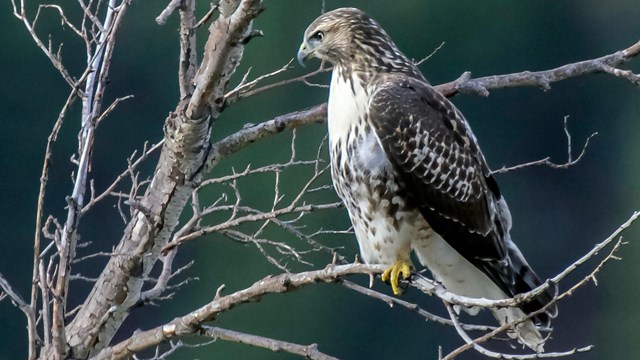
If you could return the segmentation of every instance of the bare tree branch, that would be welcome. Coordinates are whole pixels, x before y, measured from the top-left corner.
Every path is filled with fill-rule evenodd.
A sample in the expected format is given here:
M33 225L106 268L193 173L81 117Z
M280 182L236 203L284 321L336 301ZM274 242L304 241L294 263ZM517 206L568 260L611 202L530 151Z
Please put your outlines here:
M564 65L550 70L531 72L527 71L504 75L497 75L471 79L471 72L466 72L454 81L436 86L436 89L448 97L453 96L460 92L472 93L488 97L489 90L525 86L536 86L548 91L551 83L560 81L590 73L613 73L617 76L622 76L635 84L640 84L640 77L629 72L616 72L611 69L627 62L640 53L640 41L625 49L599 58Z
M40 4L32 19L25 13L25 0L11 0L14 16L21 20L32 38L71 87L71 91L49 135L43 163L38 200L30 302L25 302L0 274L0 299L9 298L28 316L29 359L72 358L135 358L135 352L169 341L171 349L162 354L157 346L155 359L163 359L181 347L190 346L176 339L182 335L195 334L288 352L314 359L335 359L318 351L316 344L302 345L204 325L235 306L258 299L267 294L288 292L317 282L338 282L343 286L392 306L398 305L438 323L455 327L465 344L447 355L445 360L472 348L487 356L516 359L536 358L541 355L513 355L494 352L480 345L517 323L494 326L462 324L452 311L451 305L494 307L517 306L564 280L566 276L607 247L640 216L638 211L608 238L556 276L530 292L507 299L473 299L449 293L439 284L419 275L412 276L411 285L443 299L451 318L447 319L430 313L418 306L344 280L350 274L368 274L371 280L382 271L382 267L358 264L334 265L342 255L316 241L316 235L351 232L331 230L308 231L300 221L305 213L318 209L335 209L340 203L307 203L305 195L331 187L325 184L312 184L327 169L320 156L322 144L314 160L298 160L295 154L295 131L289 162L253 168L202 182L202 177L223 159L261 138L306 124L323 122L326 117L327 104L283 115L257 125L248 124L239 131L215 143L210 144L212 123L226 107L241 99L294 82L303 82L310 86L308 78L329 70L321 64L319 69L298 77L275 82L274 77L288 70L291 64L247 82L248 71L235 89L228 90L229 82L243 56L244 46L261 32L253 29L253 21L262 11L262 0L221 0L198 22L195 13L196 0L172 0L155 20L162 25L178 9L180 16L180 59L178 72L180 96L177 106L165 121L165 139L148 150L146 143L139 159L129 158L127 169L97 196L91 179L89 202L85 198L95 129L125 97L118 98L103 111L103 101L118 29L131 0L78 0L81 21L67 16L60 5ZM245 289L221 297L222 286L212 302L162 326L139 332L115 345L111 340L133 307L145 302L171 297L171 291L193 278L169 286L169 281L192 264L173 271L172 262L179 244L213 232L255 246L268 261L287 273L266 278ZM468 71L452 82L434 87L448 97L463 92L487 96L492 89L521 86L536 86L546 90L554 82L589 73L605 73L640 85L640 75L618 67L640 54L640 41L628 48L606 56L536 72L523 72L472 79ZM64 222L50 216L42 227L45 196L53 145L71 105L77 97L82 101L81 129L78 138L78 151L72 160L77 166ZM80 218L97 203L108 196L116 196L118 208L127 226L118 245L110 251L77 257ZM40 15L54 10L61 23L86 45L86 67L76 80L62 63L62 44L54 45L52 39L43 42L36 31ZM273 200L266 211L242 202L238 178L266 172L274 176ZM284 191L280 189L281 173L286 167L313 166L314 173L290 203L283 206ZM322 270L289 274L286 260L311 265L304 255L317 250L333 251L335 263ZM95 283L84 304L68 312L66 307L70 279ZM71 272L71 264L98 256L109 256L109 262L98 279ZM587 139L581 153L574 160L565 117L568 157L566 164L555 164L548 158L495 171L504 172L534 165L566 168L581 159L592 136ZM199 194L204 185L227 184L233 191L228 202L225 193L211 204L200 205ZM210 26L202 63L198 67L195 30L212 18L217 8L221 16ZM596 282L596 274L623 244L620 238L611 251L590 274L553 299L554 304L591 280ZM269 238L265 235L272 225L308 243L305 249ZM144 178L136 168L160 145L162 150L153 178ZM190 197L194 215L176 231L180 216ZM203 225L205 216L221 213L230 217L225 221ZM159 259L164 264L157 280L149 275ZM562 353L547 353L544 357L563 356L591 349L587 347ZM237 225L255 221L257 230L234 229ZM474 340L465 333L470 329L488 332ZM126 176L131 180L131 188L119 188ZM153 288L143 291L143 286L154 282ZM51 242L42 247L42 235Z
M448 97L454 96L461 92L467 92L487 96L489 90L523 86L547 86L551 83L560 81L590 73L603 72L602 64L612 64L616 66L629 61L640 53L640 41L629 48L598 58L565 65L554 69L536 72L524 72L471 79L470 72L465 72L460 78L455 81L435 86L436 89ZM327 106L325 103L306 109L279 116L271 120L237 132L213 146L213 150L209 157L208 166L215 165L222 158L234 152L252 142L263 137L281 132L286 128L294 128L305 124L317 122L325 122ZM547 164L549 159L543 159L530 165ZM549 162L550 166L559 165Z
M501 359L520 360L544 358L556 358L569 356L577 353L581 353L589 351L594 347L592 346L585 346L587 347L573 349L565 352L556 352L540 353L520 355L521 354L508 354L492 351L480 345L469 337L469 336L463 328L459 321L457 316L451 304L444 302L445 306L448 312L456 330L461 338L470 346L471 346L481 354L491 358ZM454 354L452 353L443 358L439 358L442 360L453 360L459 353Z
M362 286L347 280L342 279L339 283L345 287L367 296L377 299L386 303L391 307L395 305L399 305L406 308L411 311L415 312L429 321L432 321L444 325L453 326L454 322L451 320L431 313L423 309L417 305L379 292ZM460 324L461 327L465 330L487 331L496 330L495 326Z
M166 7L161 13L155 20L158 25L165 25L169 17L178 9L182 6L182 4L183 0L171 0L169 4Z
M230 155L243 148L249 144L263 137L279 133L288 128L293 128L311 123L320 123L325 121L326 117L326 104L320 104L309 109L293 112L253 126L247 126L243 129L227 137L213 145L207 161L207 170L213 167L222 159Z
M195 0L180 0L184 4L180 9L180 56L179 71L178 75L180 92L181 99L185 99L192 95L195 89L194 80L197 69L197 59L196 36L195 27L196 27L195 4Z
M306 345L302 345L250 334L234 331L217 327L202 326L198 334L216 339L220 339L268 349L275 352L285 352L301 356L309 359L322 360L338 360L337 358L330 356L319 351L317 344Z
M64 318L71 263L75 255L75 250L77 239L77 229L79 217L79 212L83 205L90 159L93 146L94 133L108 74L110 62L115 40L115 33L127 8L128 2L124 0L118 7L115 0L110 0L104 22L106 31L101 33L95 57L89 59L89 67L91 71L86 80L82 111L82 126L78 150L80 157L72 194L68 199L68 211L60 242L60 256L53 300L52 323L52 341L55 352L54 357L63 358L67 352L67 345Z
M0 288L8 295L12 302L28 316L31 309L30 307L23 299L11 286L1 273L0 275Z
M86 357L90 352L97 353L106 345L127 316L130 308L139 302L142 286L148 274L160 255L160 249L165 245L178 221L178 216L184 207L194 184L198 182L209 147L211 119L217 117L221 109L215 100L223 96L228 77L232 74L241 58L244 46L243 37L250 33L252 21L261 11L261 0L244 0L224 9L234 8L234 12L224 12L218 20L212 24L204 58L196 78L196 87L192 97L181 101L165 122L165 140L157 169L144 197L139 202L135 212L125 231L124 236L114 252L128 255L111 258L84 304L68 327L68 342L76 357Z
M77 96L75 91L71 91L59 114L57 119L48 137L44 157L41 173L36 212L36 219L33 250L33 260L31 296L29 305L31 309L35 309L37 305L38 287L38 282L40 278L40 272L39 268L42 227L42 223L44 204L44 199L48 180L49 168L51 164L52 150L53 145L56 141L57 137L67 113L70 107ZM35 319L28 317L29 351L29 359L36 359L36 345L35 341L37 334Z
M109 359L122 359L130 356L134 353L168 340L175 337L197 332L202 324L215 318L221 313L249 301L258 299L267 294L287 292L319 282L334 282L340 277L355 274L380 274L384 270L384 266L356 264L331 266L325 269L294 274L285 273L280 275L264 278L247 288L231 294L217 298L206 305L186 315L179 317L168 323L149 330L139 332L124 341L104 349L94 357L94 360Z
M504 166L499 169L491 171L494 174L499 174L522 169L533 166L547 166L556 169L566 169L574 165L582 159L585 154L591 140L593 138L599 133L596 132L592 133L586 140L579 155L573 160L573 153L571 136L567 124L568 116L564 116L564 130L567 140L567 161L564 163L556 163L550 160L550 156L536 161L524 163L509 167Z
M280 81L257 88L254 88L259 82L288 70L293 59L291 59L285 66L271 73L265 74L246 84L242 84L238 87L225 95L225 106L228 106L243 98L247 98L274 88L297 82L302 82L314 86L307 80L319 74L328 72L332 70L332 67L324 68L324 62L320 65L318 69L301 76ZM327 87L324 84L323 87Z

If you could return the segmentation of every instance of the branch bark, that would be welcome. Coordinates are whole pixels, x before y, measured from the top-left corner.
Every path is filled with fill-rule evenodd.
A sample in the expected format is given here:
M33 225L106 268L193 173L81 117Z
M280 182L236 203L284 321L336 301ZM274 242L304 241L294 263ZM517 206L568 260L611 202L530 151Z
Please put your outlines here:
M338 360L336 357L330 356L319 351L317 343L306 346L284 341L234 331L217 327L212 327L206 326L201 329L200 334L215 339L220 339L269 349L275 352L285 352L301 356L308 359L317 360Z
M77 315L67 328L67 340L75 358L85 358L93 353L97 353L107 345L128 314L130 308L139 301L144 280L157 260L161 249L171 236L193 187L200 181L202 169L208 154L211 122L223 109L217 105L216 97L224 93L227 78L232 74L241 58L244 47L243 36L250 32L253 19L260 13L262 1L258 0L244 0L236 4L235 11L222 15L211 26L204 60L196 77L196 86L193 97L180 101L175 111L170 114L165 123L165 140L158 165L150 185L140 203L141 209L137 209L128 225L120 242L114 252L125 255L111 258Z
M320 282L334 282L345 276L355 274L381 274L385 267L380 265L350 264L349 265L329 266L325 269L305 272L294 274L288 273L267 277L247 288L228 295L217 298L200 308L183 316L176 318L170 322L152 329L139 332L119 343L104 349L92 359L101 360L111 359L115 360L128 358L137 352L179 336L199 333L203 323L213 320L222 313L242 304L258 300L265 295L270 294L287 292Z
M451 97L461 92L466 93L472 93L484 96L489 96L489 90L514 87L529 86L539 87L549 91L551 83L591 73L606 73L625 78L635 84L640 86L640 77L628 71L623 71L616 68L640 54L640 40L633 45L623 50L599 58L572 63L548 70L533 72L527 71L503 75L498 75L471 79L471 72L466 72L454 81L436 86L435 88L446 96Z

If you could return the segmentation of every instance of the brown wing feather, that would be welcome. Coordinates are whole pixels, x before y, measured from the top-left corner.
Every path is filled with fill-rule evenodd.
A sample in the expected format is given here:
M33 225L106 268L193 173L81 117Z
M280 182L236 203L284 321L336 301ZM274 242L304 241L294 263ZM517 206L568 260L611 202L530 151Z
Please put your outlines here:
M416 206L433 229L459 253L482 271L509 296L526 292L538 286L541 282L509 237L510 216L488 166L464 117L447 99L426 83L403 75L390 74L378 79L380 84L369 103L368 119L396 172L409 202ZM551 290L520 306L527 313L535 311L546 305L554 297ZM547 312L536 316L537 321L546 324L556 311L553 306Z
M459 252L473 263L482 261L505 263L505 248L502 238L505 230L496 215L496 202L500 195L486 163L461 113L445 98L426 83L398 75L388 75L369 103L369 119L392 163L400 175L412 200L432 227Z

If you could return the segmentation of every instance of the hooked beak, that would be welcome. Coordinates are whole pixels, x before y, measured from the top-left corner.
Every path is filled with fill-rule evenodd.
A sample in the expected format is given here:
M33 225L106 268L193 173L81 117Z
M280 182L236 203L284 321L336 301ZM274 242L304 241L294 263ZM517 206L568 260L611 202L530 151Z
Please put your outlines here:
M312 52L313 51L309 51L308 46L303 42L300 47L297 54L297 59L299 63L302 67L305 67L304 62L309 56Z

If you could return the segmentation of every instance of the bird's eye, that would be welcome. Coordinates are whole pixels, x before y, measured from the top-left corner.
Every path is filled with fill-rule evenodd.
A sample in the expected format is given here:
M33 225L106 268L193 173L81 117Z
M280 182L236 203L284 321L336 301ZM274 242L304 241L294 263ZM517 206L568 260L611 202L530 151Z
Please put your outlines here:
M310 38L310 40L313 40L322 41L324 37L324 32L322 31L316 31Z

